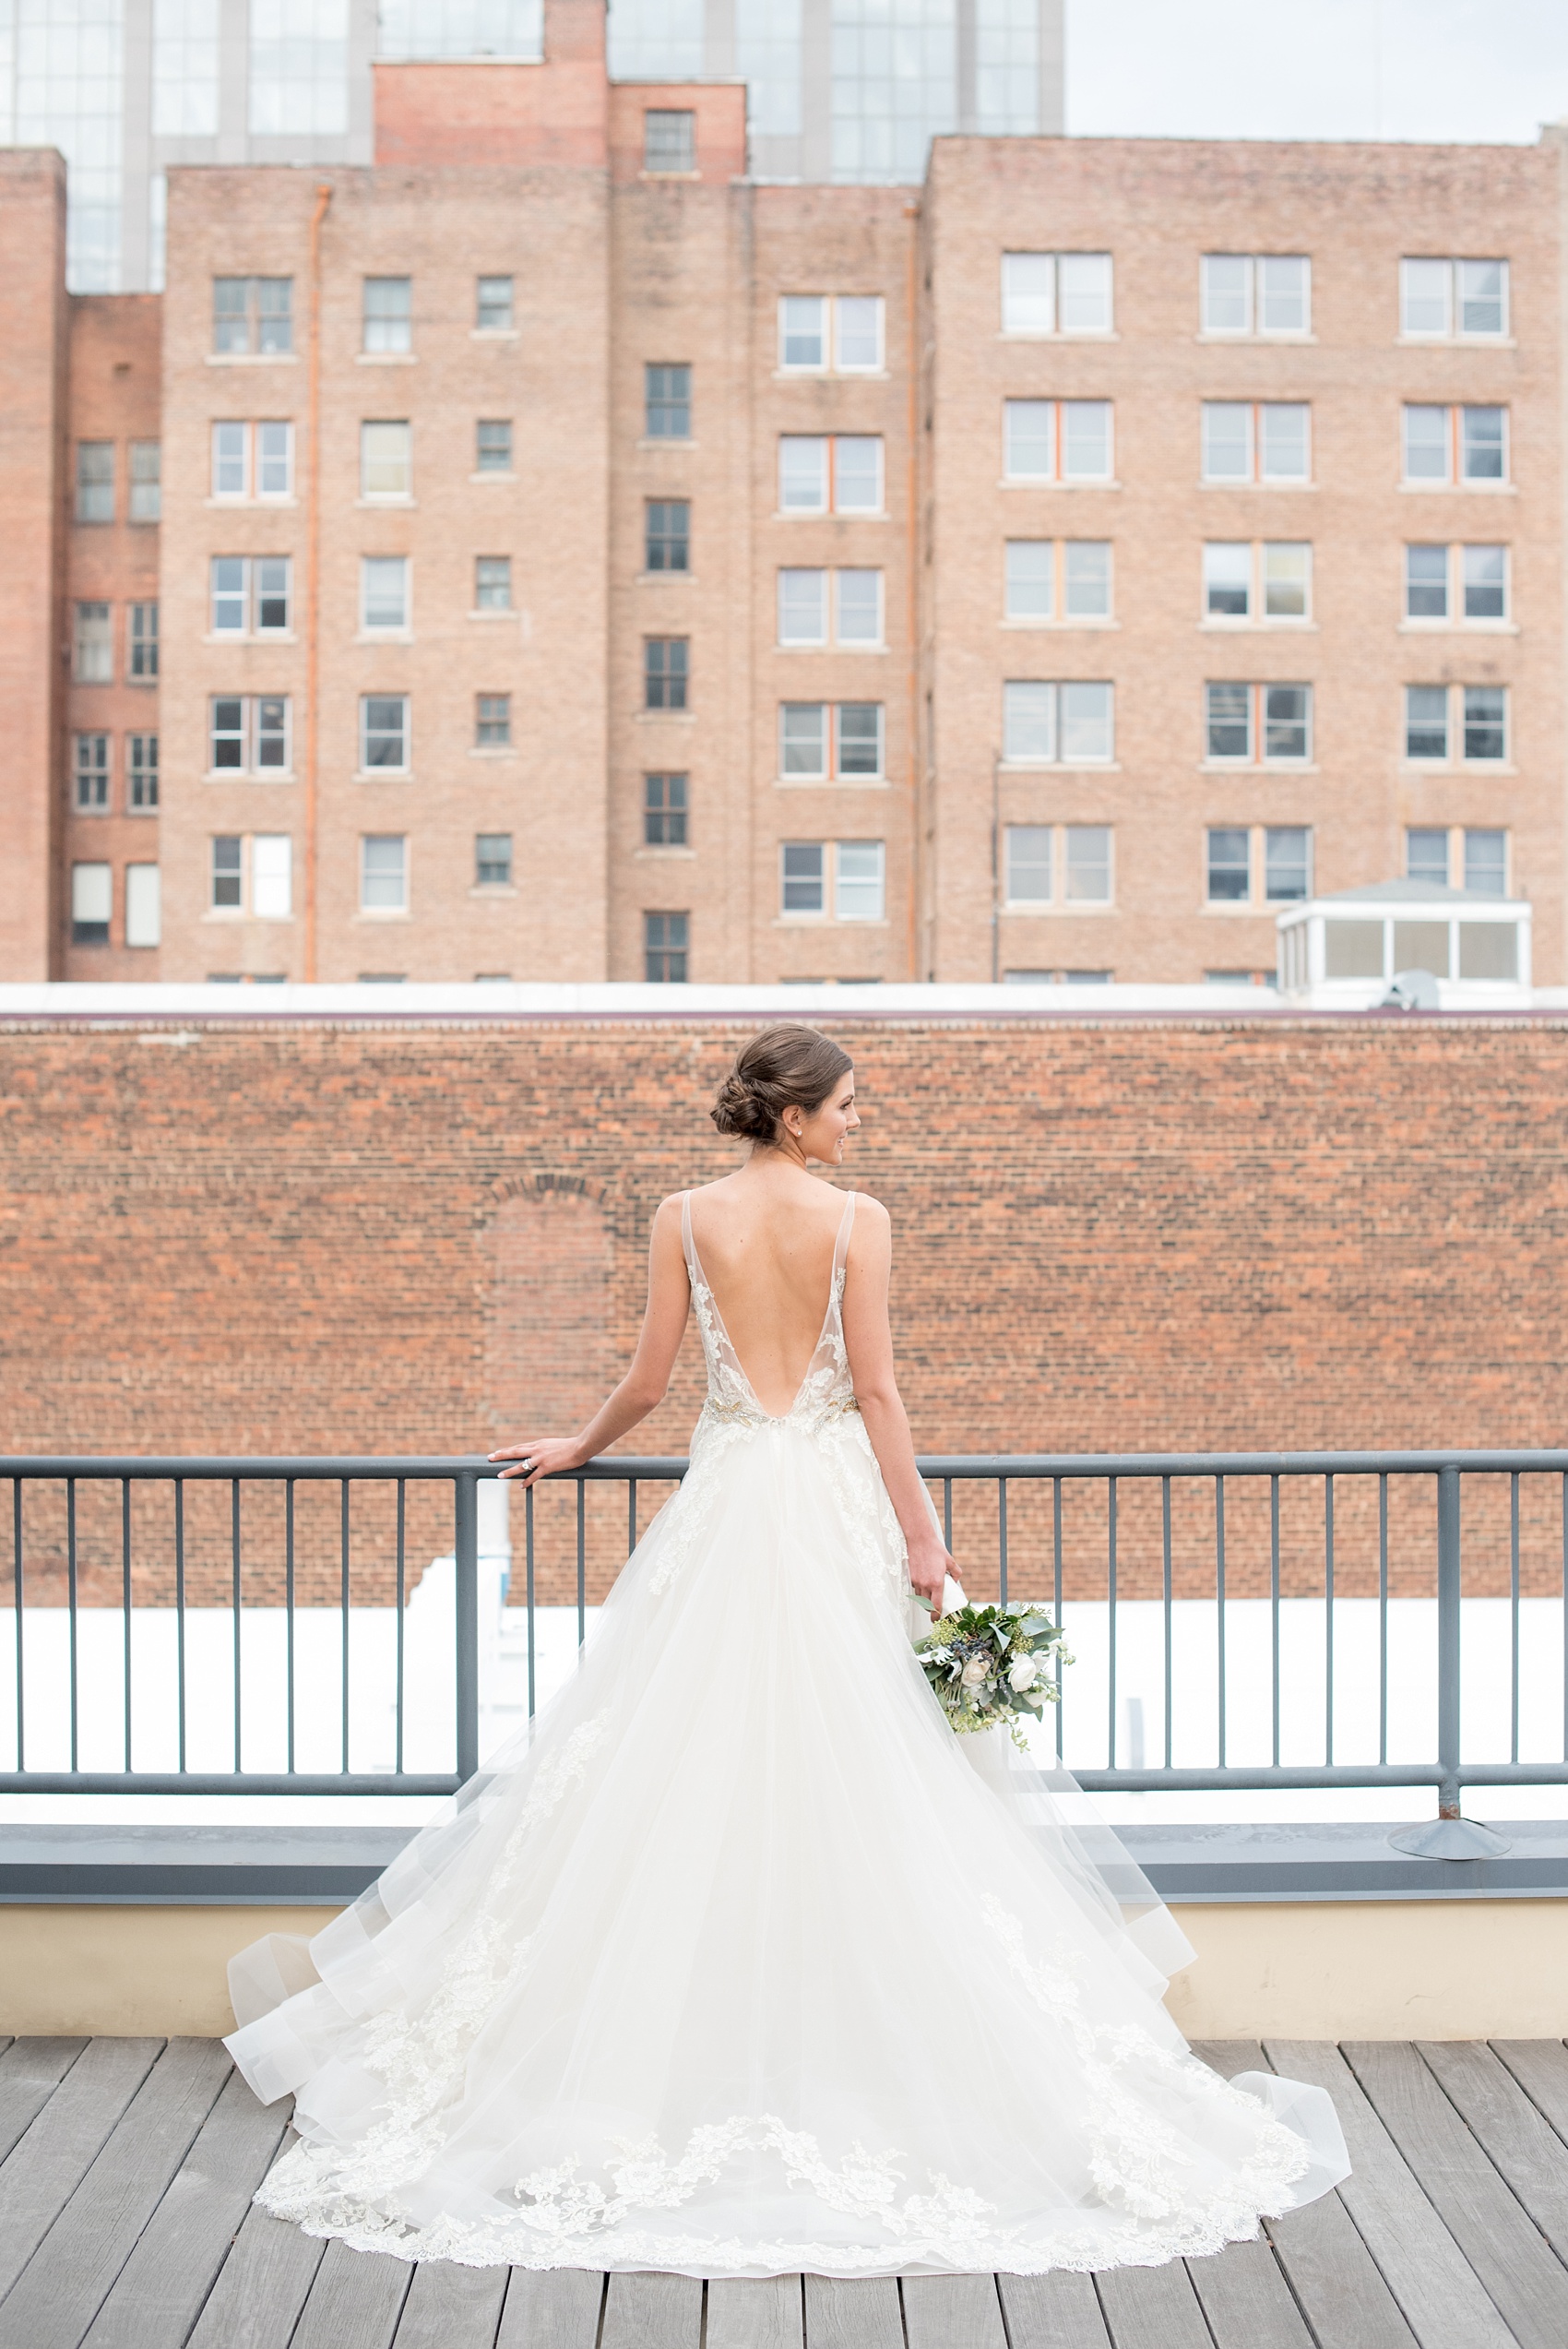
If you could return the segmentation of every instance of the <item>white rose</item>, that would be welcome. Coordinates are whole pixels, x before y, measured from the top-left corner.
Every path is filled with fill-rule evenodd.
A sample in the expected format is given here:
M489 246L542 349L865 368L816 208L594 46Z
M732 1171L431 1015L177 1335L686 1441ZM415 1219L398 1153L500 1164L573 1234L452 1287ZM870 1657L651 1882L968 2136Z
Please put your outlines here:
M1025 1692L1034 1686L1039 1676L1037 1664L1032 1655L1025 1654L1015 1658L1008 1668L1007 1677L1010 1687L1016 1692Z
M989 1674L989 1662L983 1655L973 1655L964 1664L961 1676L963 1685L969 1687L975 1687L985 1681Z

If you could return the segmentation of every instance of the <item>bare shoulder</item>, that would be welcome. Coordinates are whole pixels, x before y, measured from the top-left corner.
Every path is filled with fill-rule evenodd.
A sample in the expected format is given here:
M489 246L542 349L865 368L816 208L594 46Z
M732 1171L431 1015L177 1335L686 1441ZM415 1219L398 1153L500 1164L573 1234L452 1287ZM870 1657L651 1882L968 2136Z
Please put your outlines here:
M857 1227L863 1222L881 1232L890 1231L891 1220L888 1210L881 1201L866 1192L857 1192L856 1220Z

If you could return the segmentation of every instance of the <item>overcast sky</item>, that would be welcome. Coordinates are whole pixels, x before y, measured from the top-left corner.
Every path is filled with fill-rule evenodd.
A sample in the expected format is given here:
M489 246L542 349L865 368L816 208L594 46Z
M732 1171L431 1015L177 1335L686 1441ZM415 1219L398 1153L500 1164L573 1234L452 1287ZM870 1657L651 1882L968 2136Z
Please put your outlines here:
M1067 0L1067 130L1073 134L1241 137L1534 141L1541 121L1568 116L1568 0Z

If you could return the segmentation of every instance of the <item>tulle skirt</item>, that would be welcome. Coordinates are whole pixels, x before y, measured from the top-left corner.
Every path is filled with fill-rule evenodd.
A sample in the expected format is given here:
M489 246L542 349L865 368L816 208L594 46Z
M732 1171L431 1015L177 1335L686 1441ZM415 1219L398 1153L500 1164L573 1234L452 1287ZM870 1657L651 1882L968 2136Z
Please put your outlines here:
M701 1422L689 1474L624 1568L564 1691L409 1847L374 1889L307 1944L269 1938L234 1961L235 2061L265 2101L292 2091L300 2140L275 2167L256 2199L313 2233L412 2259L753 2276L804 2271L840 2275L1097 2268L1213 2252L1347 2174L1344 2142L1324 2092L1255 2074L1228 2084L1191 2057L1160 2002L1168 1970L1190 1952L1111 1838L1101 1851L1075 1817L1071 1782L1047 1794L999 1735L954 1735L911 1652L903 1542L859 1415L842 1412L815 1424Z

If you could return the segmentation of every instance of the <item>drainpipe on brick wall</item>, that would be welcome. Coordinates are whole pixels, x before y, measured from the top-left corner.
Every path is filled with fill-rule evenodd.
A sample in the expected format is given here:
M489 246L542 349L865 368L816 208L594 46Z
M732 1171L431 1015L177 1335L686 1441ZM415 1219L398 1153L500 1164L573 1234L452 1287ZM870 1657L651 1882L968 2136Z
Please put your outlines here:
M909 205L903 213L909 226L907 268L908 363L909 369L907 495L909 509L907 561L908 578L909 775L910 779L907 940L908 975L912 982L921 976L918 961L918 906L921 870L920 710L920 550L918 443L919 416L918 244L919 206Z
M993 984L999 984L1001 976L1000 929L1002 845L1000 820L999 781L1001 752L993 753L992 769L992 804L991 835L991 870L992 888L991 926L992 960L991 978Z
M303 793L303 881L304 981L314 984L317 976L316 925L319 652L320 340L320 233L333 193L329 185L318 185L310 229L310 282L306 554L306 696Z

